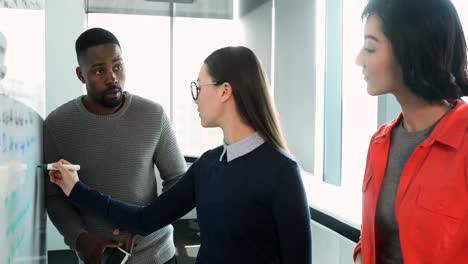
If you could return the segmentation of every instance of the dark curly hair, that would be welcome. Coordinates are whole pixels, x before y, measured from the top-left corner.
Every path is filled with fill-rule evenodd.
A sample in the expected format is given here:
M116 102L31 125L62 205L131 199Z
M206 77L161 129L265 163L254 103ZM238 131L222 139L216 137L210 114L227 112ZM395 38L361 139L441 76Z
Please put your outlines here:
M463 30L457 11L450 0L370 0L362 13L362 18L365 19L372 15L378 16L382 21L382 31L390 42L396 59L402 70L404 83L417 95L431 102L443 99L457 99L468 94L467 48Z

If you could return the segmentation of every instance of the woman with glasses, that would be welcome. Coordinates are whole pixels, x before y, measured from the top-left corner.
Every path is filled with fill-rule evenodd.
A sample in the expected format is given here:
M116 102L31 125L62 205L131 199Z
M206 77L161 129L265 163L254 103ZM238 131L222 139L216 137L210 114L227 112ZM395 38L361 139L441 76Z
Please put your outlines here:
M421 263L442 264L453 263L468 263L468 105L459 98L468 95L467 48L462 26L456 11L450 0L370 0L362 15L366 20L364 32L364 46L357 58L357 63L362 66L368 93L372 95L393 94L400 105L402 112L396 119L382 126L371 139L362 189L363 193L363 208L361 239L355 250L356 263L372 264Z
M196 263L233 264L285 263L311 264L311 233L309 211L298 165L289 155L270 93L266 76L260 62L250 49L243 47L227 47L215 51L205 59L196 82L191 83L192 96L197 104L202 126L222 128L224 136L224 145L206 152L195 162L177 184L146 206L137 206L120 202L89 188L80 181L76 172L65 170L62 164L69 163L63 160L54 164L61 170L49 172L51 182L58 184L74 204L107 219L116 226L137 234L145 235L175 221L196 207L201 234L201 244Z

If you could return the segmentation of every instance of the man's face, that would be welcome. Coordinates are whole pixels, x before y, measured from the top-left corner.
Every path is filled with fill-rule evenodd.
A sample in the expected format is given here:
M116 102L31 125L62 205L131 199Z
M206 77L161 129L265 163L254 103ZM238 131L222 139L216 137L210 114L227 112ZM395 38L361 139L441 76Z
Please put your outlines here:
M90 99L104 107L113 108L118 106L122 103L123 97L122 91L123 92L125 81L125 72L120 47L115 44L102 44L87 49L79 59L79 66L77 69L77 75L80 80L86 84L87 94Z

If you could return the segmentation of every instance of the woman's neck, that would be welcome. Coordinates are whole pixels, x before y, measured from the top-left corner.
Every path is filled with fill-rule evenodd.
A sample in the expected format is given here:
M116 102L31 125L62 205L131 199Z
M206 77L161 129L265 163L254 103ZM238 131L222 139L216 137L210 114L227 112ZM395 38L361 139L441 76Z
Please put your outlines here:
M417 96L410 92L403 95L395 95L401 107L402 112L403 116L403 125L405 130L409 132L421 131L433 125L448 112L451 108L450 104L445 100L435 101L431 103Z
M239 118L241 117L234 117L224 125L222 126L221 127L223 131L224 137L224 142L229 145L237 142L248 137L256 132L252 127L248 125Z

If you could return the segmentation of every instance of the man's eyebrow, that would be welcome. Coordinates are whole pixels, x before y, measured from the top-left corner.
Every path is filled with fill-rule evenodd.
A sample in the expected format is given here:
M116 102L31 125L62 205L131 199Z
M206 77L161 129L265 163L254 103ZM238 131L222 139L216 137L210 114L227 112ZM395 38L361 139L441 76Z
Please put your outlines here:
M95 67L105 65L105 62L97 62L93 64L89 67ZM117 61L121 61L123 60L122 57L118 56L120 57L117 57L113 59L112 58L112 63L119 62Z
M93 64L92 63L91 68L101 66L105 64L106 63L94 63L96 64Z

